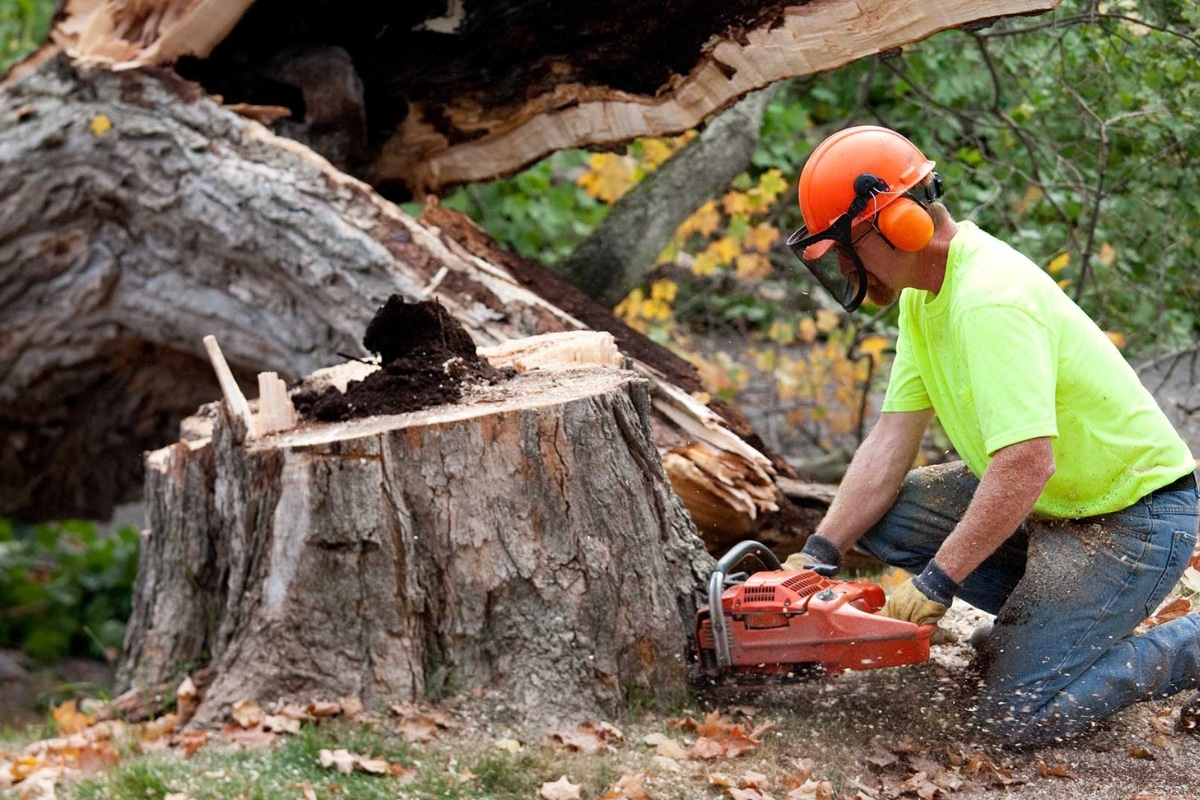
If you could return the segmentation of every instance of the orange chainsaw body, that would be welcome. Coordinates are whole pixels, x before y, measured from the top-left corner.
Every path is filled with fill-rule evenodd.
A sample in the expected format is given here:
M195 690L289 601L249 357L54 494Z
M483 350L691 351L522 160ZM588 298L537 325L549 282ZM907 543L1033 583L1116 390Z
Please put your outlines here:
M736 675L788 676L813 670L830 673L914 664L927 661L934 625L920 625L877 615L886 600L883 588L874 584L828 579L809 569L794 571L775 570L752 573L741 583L720 588L720 618L714 621L710 606L714 602L716 589L710 593L710 605L701 606L697 614L696 640L702 674L711 677L729 673ZM717 636L723 627L728 648L718 648Z

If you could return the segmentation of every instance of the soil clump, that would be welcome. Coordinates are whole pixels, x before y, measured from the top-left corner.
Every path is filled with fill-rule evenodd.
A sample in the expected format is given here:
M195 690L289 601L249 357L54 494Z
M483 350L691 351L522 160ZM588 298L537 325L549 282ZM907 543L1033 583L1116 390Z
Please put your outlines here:
M382 305L368 325L363 340L364 347L379 357L380 369L361 380L351 381L343 393L335 387L297 392L292 398L298 412L303 419L330 422L380 415L401 414L459 401L466 385L473 383L493 384L512 377L514 371L497 369L479 355L471 337L458 321L436 300L409 302L395 293Z

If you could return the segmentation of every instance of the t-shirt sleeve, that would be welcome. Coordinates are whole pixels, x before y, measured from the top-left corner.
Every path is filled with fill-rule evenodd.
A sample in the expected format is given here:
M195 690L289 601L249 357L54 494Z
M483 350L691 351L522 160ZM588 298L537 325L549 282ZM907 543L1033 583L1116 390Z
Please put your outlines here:
M908 412L925 410L931 407L932 403L920 374L917 363L912 356L907 338L902 330L896 345L896 353L892 366L890 376L881 411L885 413L892 412Z
M1058 342L1055 332L1022 308L1005 305L974 307L958 319L962 355L967 362L974 405L985 449L989 457L1004 447L1034 438L1057 436L1056 398Z

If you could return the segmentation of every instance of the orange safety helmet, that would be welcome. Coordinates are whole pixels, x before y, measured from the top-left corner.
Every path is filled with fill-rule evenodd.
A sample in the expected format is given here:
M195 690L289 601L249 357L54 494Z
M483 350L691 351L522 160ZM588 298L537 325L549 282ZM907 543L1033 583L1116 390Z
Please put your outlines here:
M912 142L893 130L877 126L855 126L829 136L813 152L805 163L799 182L798 195L805 226L789 237L788 244L795 254L848 311L858 307L866 293L866 272L850 241L850 229L859 222L872 218L876 228L890 246L907 251L921 251L931 241L935 224L923 204L939 199L942 187L940 177L933 170L936 163L926 158ZM837 264L830 250L835 247L855 265L854 274L847 275ZM934 179L915 194L911 190L925 182L932 173Z
M871 202L851 219L851 226L878 214L877 225L891 243L903 250L920 250L927 244L932 235L932 221L920 206L904 196L906 192L921 183L934 170L935 162L926 158L914 144L901 134L881 126L855 126L831 135L813 151L802 170L798 190L800 207L807 228L812 234L825 230L849 209L862 191L857 179L865 174L873 176L880 181L871 188ZM887 214L881 213L901 200L907 200Z

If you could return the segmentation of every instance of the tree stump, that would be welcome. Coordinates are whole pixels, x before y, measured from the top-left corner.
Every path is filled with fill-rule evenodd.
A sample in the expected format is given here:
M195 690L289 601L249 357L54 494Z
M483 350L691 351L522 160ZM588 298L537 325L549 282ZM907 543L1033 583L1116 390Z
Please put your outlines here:
M473 386L459 402L404 414L314 424L256 439L246 439L244 426L214 402L185 422L185 439L147 456L148 525L118 682L141 687L170 682L206 663L216 674L195 717L198 725L219 722L232 702L361 698L367 707L494 689L529 721L561 722L617 712L632 695L657 704L677 700L687 689L688 639L696 595L713 564L680 501L671 490L651 436L649 384L634 372L606 367L583 366L525 372L493 385Z

